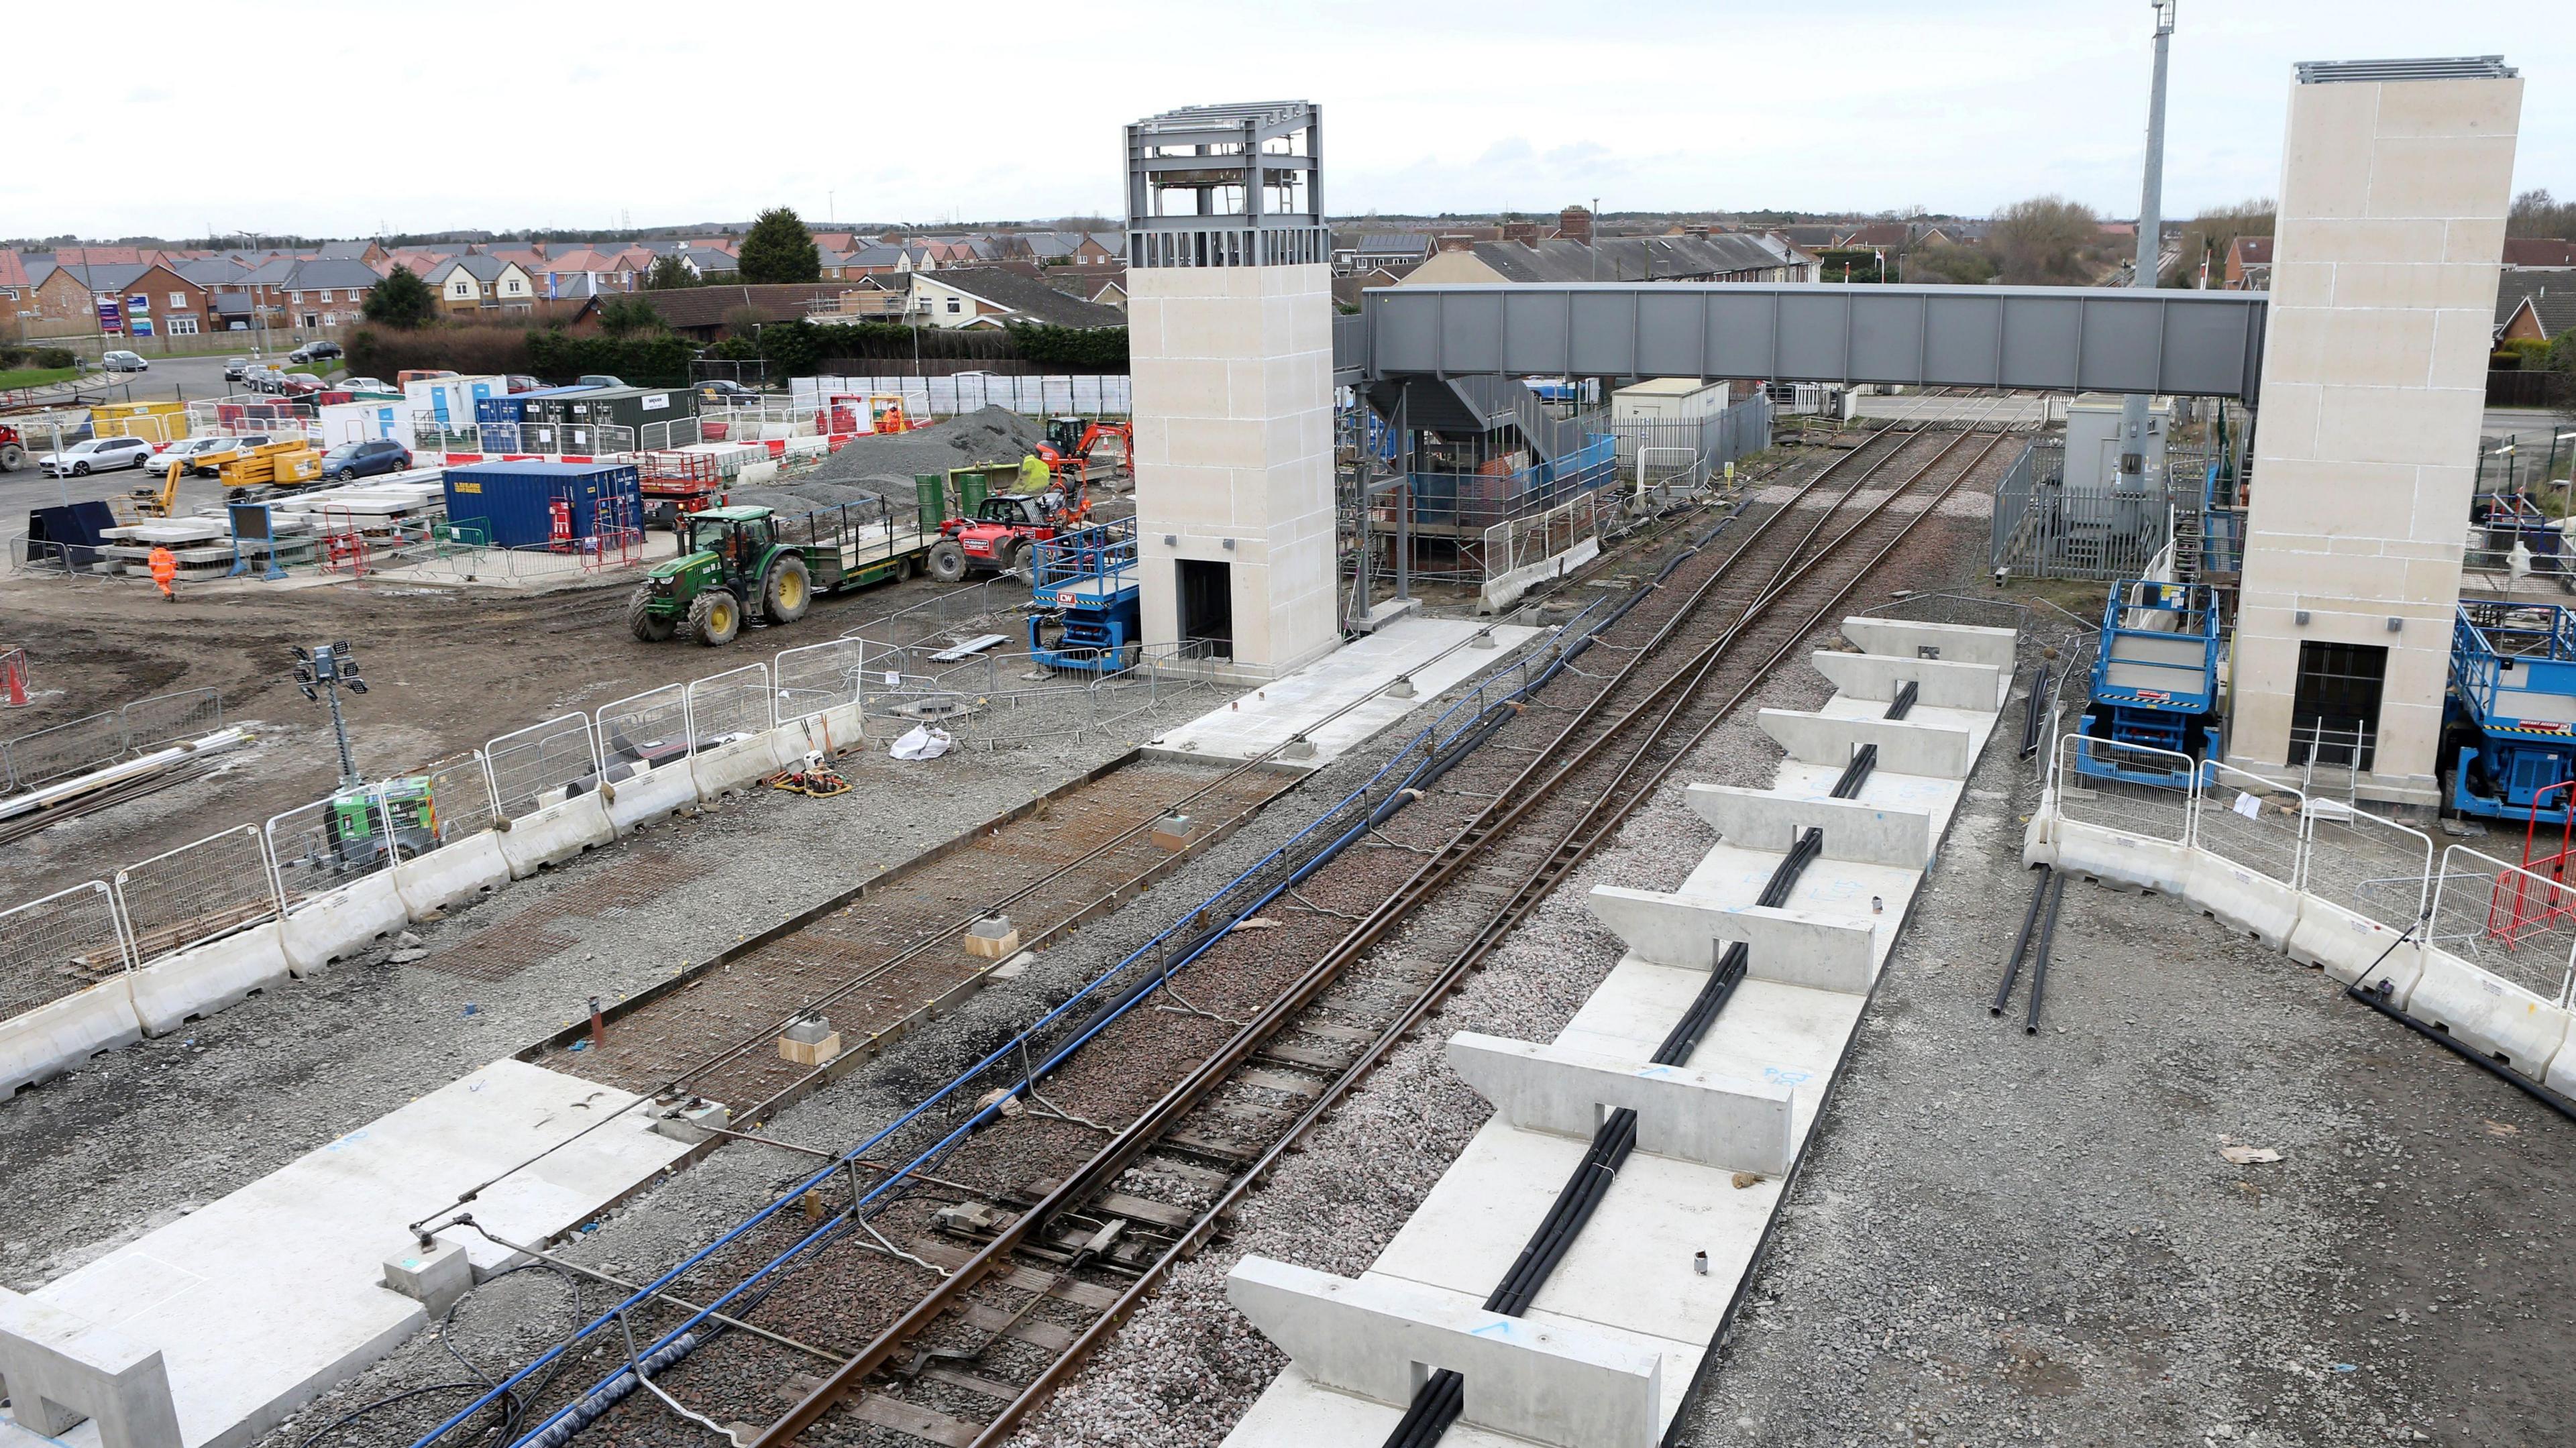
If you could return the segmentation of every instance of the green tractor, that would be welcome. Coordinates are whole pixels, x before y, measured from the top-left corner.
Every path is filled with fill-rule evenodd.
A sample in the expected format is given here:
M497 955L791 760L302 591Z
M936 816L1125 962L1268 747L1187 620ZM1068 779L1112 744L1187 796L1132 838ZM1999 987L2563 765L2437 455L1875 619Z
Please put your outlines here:
M668 640L684 626L691 637L710 648L730 644L739 633L750 610L757 609L773 624L799 620L810 607L813 587L808 561L800 548L780 542L772 508L757 506L707 508L679 519L682 535L679 555L654 567L629 598L628 619L633 636L650 643Z

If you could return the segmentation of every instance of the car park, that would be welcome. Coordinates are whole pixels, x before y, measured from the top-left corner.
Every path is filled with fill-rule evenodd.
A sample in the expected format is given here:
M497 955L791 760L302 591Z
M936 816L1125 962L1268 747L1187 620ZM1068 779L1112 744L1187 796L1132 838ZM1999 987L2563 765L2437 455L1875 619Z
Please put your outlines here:
M322 458L323 474L330 479L344 481L359 477L404 471L412 466L412 453L398 441L379 439L345 443L330 450Z
M109 350L103 354L102 365L108 372L142 372L148 370L148 361L135 352L124 350Z
M62 450L41 455L38 460L40 469L50 476L84 476L91 473L126 468L143 468L153 459L155 449L147 439L118 436L87 439Z

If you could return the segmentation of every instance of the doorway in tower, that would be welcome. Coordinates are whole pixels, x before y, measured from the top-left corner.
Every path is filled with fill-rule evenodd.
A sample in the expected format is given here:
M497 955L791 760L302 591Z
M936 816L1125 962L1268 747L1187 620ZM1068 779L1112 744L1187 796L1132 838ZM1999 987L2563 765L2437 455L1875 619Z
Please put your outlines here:
M1230 660L1233 656L1232 605L1230 566L1223 562L1182 559L1177 562L1178 635L1183 645L1199 644L1201 653Z

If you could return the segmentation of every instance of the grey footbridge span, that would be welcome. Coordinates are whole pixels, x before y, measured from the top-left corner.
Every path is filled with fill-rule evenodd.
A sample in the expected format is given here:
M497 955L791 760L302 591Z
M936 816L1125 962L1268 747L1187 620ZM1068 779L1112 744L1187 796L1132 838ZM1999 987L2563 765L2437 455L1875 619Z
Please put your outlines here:
M1616 283L1539 285L1425 285L1370 290L1360 314L1335 319L1335 381L1349 386L1387 378L1473 374L1730 378L2221 396L2253 402L2258 387L2268 296L2257 292L1970 286Z

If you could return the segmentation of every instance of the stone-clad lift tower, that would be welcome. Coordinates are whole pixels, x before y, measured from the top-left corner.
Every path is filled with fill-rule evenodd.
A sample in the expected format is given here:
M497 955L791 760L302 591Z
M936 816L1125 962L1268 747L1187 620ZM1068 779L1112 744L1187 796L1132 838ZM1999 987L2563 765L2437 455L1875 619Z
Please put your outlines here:
M1128 292L1143 625L1149 646L1192 641L1251 676L1275 676L1329 651L1337 642L1332 448L1330 243L1320 184L1320 111L1308 102L1189 106L1126 126Z

